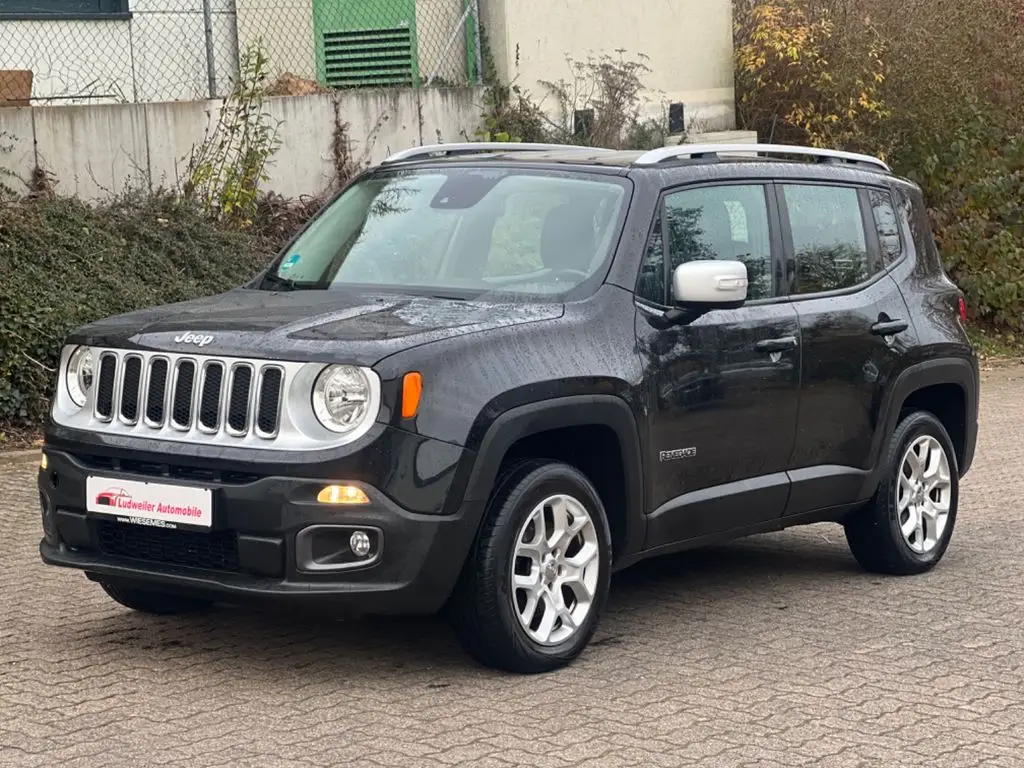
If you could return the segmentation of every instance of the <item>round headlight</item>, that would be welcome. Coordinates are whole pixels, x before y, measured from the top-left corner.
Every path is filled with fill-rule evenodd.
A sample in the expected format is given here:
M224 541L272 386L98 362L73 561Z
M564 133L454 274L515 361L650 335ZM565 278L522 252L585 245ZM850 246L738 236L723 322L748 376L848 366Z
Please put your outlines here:
M312 397L314 413L321 424L327 429L337 433L346 434L354 431L374 415L370 413L372 397L371 382L365 373L357 367L344 365L334 365L328 367L320 374L315 383Z
M65 378L68 392L71 399L79 408L84 406L94 381L94 358L91 348L84 346L79 346L72 353L69 359Z

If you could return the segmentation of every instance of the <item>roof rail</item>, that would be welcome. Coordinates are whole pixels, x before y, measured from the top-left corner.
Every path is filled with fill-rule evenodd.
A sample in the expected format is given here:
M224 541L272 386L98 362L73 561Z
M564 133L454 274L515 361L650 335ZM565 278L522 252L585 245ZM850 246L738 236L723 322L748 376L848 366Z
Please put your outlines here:
M449 156L457 154L479 154L489 152L550 151L575 151L608 152L613 151L608 149L570 145L531 143L501 142L468 142L464 143L438 144L416 147L401 151L392 155L385 160L384 164L396 163L437 156Z
M814 157L823 162L841 162L866 165L891 173L891 169L885 162L872 156L841 151L792 145L762 144L696 144L665 147L648 151L635 161L636 165L647 166L654 165L673 159L713 157L723 154L745 154Z

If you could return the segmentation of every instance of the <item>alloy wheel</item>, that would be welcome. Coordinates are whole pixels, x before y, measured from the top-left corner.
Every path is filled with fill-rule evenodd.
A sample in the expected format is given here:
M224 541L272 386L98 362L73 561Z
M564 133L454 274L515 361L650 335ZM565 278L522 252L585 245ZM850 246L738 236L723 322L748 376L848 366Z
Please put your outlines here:
M929 554L941 541L949 520L952 486L950 465L946 452L938 440L930 435L924 435L915 439L908 447L900 464L900 472L896 490L896 504L897 520L904 540L911 550L919 555Z
M533 509L517 534L511 574L511 600L520 624L532 640L543 646L557 645L571 638L584 623L591 610L598 585L600 565L598 532L592 518L582 503L571 496L560 494L545 499Z

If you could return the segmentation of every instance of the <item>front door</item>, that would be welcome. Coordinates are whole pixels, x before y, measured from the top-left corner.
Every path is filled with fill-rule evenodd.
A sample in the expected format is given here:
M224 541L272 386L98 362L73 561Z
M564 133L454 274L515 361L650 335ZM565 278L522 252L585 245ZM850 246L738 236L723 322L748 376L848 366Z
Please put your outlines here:
M776 288L781 241L777 231L772 186L756 183L688 187L667 195L655 226L638 286L637 338L646 373L649 400L648 449L649 548L750 527L778 518L785 508L789 483L786 469L794 443L800 380L800 326L792 303L778 299ZM659 327L660 310L669 304L668 277L679 263L700 259L743 260L748 267L748 304L741 309L713 311L687 325Z

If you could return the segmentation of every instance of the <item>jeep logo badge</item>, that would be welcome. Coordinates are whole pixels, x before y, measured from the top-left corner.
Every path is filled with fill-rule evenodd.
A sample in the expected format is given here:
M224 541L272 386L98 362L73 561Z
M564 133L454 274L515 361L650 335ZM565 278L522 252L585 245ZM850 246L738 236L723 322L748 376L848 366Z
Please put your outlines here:
M199 347L203 347L214 341L214 336L210 335L201 335L188 332L175 337L173 342L178 343L193 344Z

